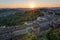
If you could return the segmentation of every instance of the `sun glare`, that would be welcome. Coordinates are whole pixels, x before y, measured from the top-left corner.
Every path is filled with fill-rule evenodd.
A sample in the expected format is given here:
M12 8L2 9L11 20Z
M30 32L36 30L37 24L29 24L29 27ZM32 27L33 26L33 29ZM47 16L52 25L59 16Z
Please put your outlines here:
M30 8L35 8L35 4L34 3L30 3Z

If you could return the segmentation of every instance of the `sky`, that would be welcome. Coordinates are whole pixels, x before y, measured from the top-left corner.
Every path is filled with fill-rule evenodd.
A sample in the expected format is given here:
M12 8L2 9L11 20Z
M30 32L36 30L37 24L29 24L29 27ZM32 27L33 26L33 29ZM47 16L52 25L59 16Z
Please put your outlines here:
M44 7L60 7L60 0L0 0L0 8L30 8L30 4L31 6L33 4L35 8Z

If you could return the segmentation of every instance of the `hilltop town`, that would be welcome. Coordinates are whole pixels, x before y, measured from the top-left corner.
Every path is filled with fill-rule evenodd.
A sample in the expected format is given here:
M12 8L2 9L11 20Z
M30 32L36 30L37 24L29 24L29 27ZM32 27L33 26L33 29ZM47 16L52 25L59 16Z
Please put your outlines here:
M12 40L12 39L14 40L18 40L20 38L17 39L17 36L23 35L27 35L25 34L30 35L36 35L38 37L43 36L45 40L48 40L48 38L45 38L45 34L44 36L45 31L50 29L50 27L52 31L56 31L55 30L60 28L60 8L40 8L32 10L30 9L18 9L20 8L16 9L10 9L6 8L8 9L0 9L0 40ZM22 40L21 38L20 40ZM59 33L60 33L60 32L59 31ZM60 37L60 36L59 35L59 37Z

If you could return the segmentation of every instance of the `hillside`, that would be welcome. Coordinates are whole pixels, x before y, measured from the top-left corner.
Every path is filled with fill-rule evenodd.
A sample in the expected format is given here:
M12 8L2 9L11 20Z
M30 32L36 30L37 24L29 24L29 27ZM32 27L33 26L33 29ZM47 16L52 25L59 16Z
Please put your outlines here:
M23 14L21 11L19 11L14 14L10 13L12 14L8 15L6 13L4 14L8 16L4 16L0 17L1 21L0 19L0 25L4 25L9 26L18 25L22 24L27 21L31 21L35 20L38 16L42 16L44 15L40 12L42 11L36 10L27 10L29 11L25 11Z

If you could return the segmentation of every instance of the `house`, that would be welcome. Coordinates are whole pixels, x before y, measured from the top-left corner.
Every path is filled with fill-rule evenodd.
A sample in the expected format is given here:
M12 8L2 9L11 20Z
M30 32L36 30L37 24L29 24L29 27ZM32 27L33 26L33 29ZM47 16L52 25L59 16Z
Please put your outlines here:
M40 35L40 27L35 25L36 26L34 26L28 30L28 31L30 35L34 35L34 34L38 36Z
M27 25L31 25L35 22L31 21L27 21L29 22L26 22L23 24Z
M60 19L55 20L57 21L53 21L52 26L53 26L53 30L54 29L60 28Z
M38 16L37 21L47 21L48 19L43 17L39 17Z

